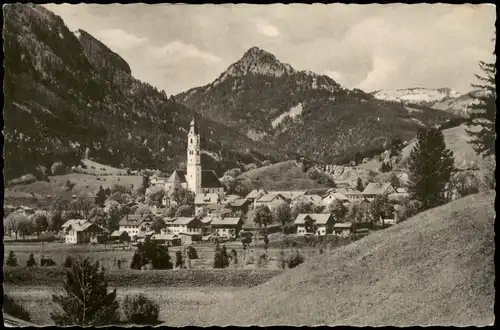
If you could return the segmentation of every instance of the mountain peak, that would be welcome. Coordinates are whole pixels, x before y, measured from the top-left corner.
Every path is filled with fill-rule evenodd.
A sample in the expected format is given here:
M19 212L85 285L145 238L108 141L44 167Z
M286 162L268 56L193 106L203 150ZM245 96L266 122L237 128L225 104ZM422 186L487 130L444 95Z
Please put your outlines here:
M259 75L280 77L284 74L290 74L294 72L294 70L289 64L283 63L276 58L276 56L269 52L258 47L252 47L245 52L241 59L231 65L216 81L220 82L231 76Z

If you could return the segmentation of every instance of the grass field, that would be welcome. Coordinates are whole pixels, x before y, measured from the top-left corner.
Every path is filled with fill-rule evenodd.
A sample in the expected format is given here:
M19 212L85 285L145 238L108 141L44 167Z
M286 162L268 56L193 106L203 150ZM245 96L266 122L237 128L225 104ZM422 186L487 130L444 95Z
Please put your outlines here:
M271 190L293 190L302 189L323 188L325 187L308 178L307 173L303 172L301 168L296 165L294 161L287 161L262 167L245 172L238 177L238 179L245 180L249 180L255 188Z
M127 294L137 294L141 293L146 295L160 305L160 320L171 326L181 326L191 322L190 318L198 310L203 307L208 308L215 303L227 301L232 297L245 291L245 289L240 287L185 287L179 288L175 287L153 286L143 287L129 287L117 289L117 296L119 303ZM50 312L56 310L57 306L52 301L52 295L62 292L58 288L51 286L27 286L5 285L5 293L11 295L15 300L24 305L30 313L33 323L41 325L54 325L50 317Z
M210 307L210 311L201 309L194 323L202 326L223 325L322 325L378 326L382 325L403 326L445 325L452 326L479 326L490 325L494 323L495 280L494 255L495 251L494 236L494 191L469 196L434 209L429 210L392 227L372 234L365 238L320 257L314 258L295 268L287 271L233 299Z

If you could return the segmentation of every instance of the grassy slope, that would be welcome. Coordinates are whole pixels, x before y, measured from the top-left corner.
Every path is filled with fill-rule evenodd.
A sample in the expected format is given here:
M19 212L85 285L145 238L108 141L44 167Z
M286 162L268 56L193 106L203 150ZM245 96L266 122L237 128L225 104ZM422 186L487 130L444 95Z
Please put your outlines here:
M7 204L18 204L35 206L38 204L45 205L50 204L53 199L59 196L71 199L73 194L80 196L94 196L101 185L105 188L110 187L114 184L117 184L136 187L142 183L142 176L132 176L122 175L125 171L89 160L82 160L87 166L84 173L72 173L64 175L50 176L49 182L43 181L37 181L29 184L7 187L5 191L5 199ZM68 180L75 185L71 191L66 191L65 185ZM47 195L51 195L50 199Z
M307 261L302 265L242 294L230 301L203 309L188 322L199 325L249 325L287 324L292 325L343 324L356 326L369 325L390 325L399 326L422 325L484 325L493 323L494 282L494 193L490 192L471 196L423 213L389 229L375 233L359 241L336 250L330 255Z
M301 168L296 165L294 161L287 161L258 168L244 173L239 176L239 179L249 179L251 182L254 188L259 188L271 190L291 190L300 189L323 188L323 186L308 178L307 173L303 172Z
M459 126L444 130L443 131L445 141L447 148L453 151L455 160L455 166L459 168L469 167L469 164L473 163L477 165L481 165L481 158L477 155L468 142L470 138L465 130L465 126ZM412 140L402 151L402 162L405 162L408 158L412 149L415 146L416 140Z

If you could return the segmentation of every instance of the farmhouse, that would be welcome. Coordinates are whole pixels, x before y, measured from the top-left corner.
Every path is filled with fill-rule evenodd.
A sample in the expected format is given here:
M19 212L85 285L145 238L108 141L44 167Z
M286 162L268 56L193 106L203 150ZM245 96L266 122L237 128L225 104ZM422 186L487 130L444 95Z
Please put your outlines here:
M216 204L220 203L220 197L218 194L214 193L200 193L195 196L195 202L194 200L195 210L195 215L199 215L203 212L205 207L209 204Z
M240 199L234 200L229 202L228 205L227 205L230 210L234 212L241 212L241 214L245 214L248 212L250 203L247 199L241 198Z
M389 194L389 196L388 197L393 200L401 200L409 197L409 194L406 188L396 188L396 192Z
M313 234L322 236L327 234L331 234L332 232L334 220L332 214L315 213L315 214L309 213L311 214L299 214L294 222L297 227L297 234L300 235Z
M336 223L334 226L334 234L337 236L344 237L348 237L351 233L352 227L352 223L348 222L343 222L345 223Z
M198 242L202 240L202 233L198 232L182 232L180 233L179 233L181 240L182 243L185 244L191 244L194 242Z
M165 184L165 188L167 191L177 187L182 187L190 190L196 195L200 193L217 193L222 199L224 196L224 189L216 174L213 170L203 170L201 162L201 140L197 123L193 118L190 124L190 128L188 134L187 161L187 166L186 170L175 170L168 179Z
M131 238L139 234L143 234L150 231L152 225L154 221L153 217L149 214L145 215L125 215L119 222L119 231L126 231Z
M66 227L64 231L65 237L65 243L72 244L90 243L92 239L96 239L104 233L104 229L90 222L85 220L79 221L74 221Z
M331 190L323 197L322 202L323 206L328 206L332 204L333 202L337 201L342 203L346 203L350 201L348 197L341 193L335 190Z
M275 194L279 194L285 199L290 202L291 201L301 196L306 195L308 191L304 190L297 190L293 191L270 191L269 193Z
M359 200L364 198L363 193L360 191L354 188L350 187L340 187L342 188L337 188L335 189L337 192L342 194L350 200Z
M174 233L178 234L179 233L202 233L203 224L198 218L192 217L177 217L174 221L167 223L164 229L162 232Z
M255 189L251 191L245 198L246 199L255 207L255 201L261 197L266 194L268 194L268 192L262 189Z
M126 242L130 241L130 238L127 232L126 231L114 230L116 231L112 232L109 238L113 241Z
M394 188L391 183L373 183L373 182L368 184L365 188L363 192L363 196L369 200L371 200L378 196L387 195L389 195L396 192Z
M237 235L241 229L242 221L241 217L228 217L224 218L220 217L217 217L212 220L210 225L212 234L220 236L230 236Z
M263 206L267 206L270 210L272 210L279 206L283 204L288 204L287 200L280 194L270 193L269 193L262 196L258 199L255 202L255 207Z
M151 236L151 239L161 244L164 244L168 246L177 246L181 245L181 239L179 235L177 234L155 234Z

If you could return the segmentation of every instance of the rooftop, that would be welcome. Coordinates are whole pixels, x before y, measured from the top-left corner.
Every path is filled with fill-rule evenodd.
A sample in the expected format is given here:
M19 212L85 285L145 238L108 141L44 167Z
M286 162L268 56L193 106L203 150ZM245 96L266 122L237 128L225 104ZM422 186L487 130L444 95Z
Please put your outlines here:
M332 215L328 213L308 213L306 214L299 214L294 222L294 224L305 224L305 221L308 217L312 219L317 224L326 224Z

